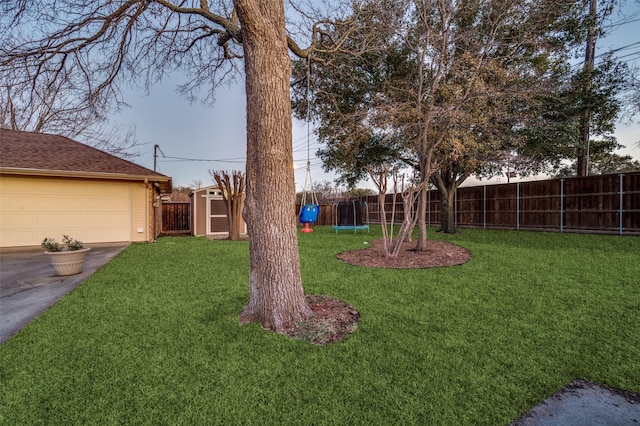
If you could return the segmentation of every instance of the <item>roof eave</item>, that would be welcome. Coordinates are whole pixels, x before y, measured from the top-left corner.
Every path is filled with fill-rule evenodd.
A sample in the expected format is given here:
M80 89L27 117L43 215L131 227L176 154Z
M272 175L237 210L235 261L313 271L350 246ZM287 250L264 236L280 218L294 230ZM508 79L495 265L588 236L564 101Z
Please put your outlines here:
M95 179L125 180L134 181L159 182L161 190L170 191L171 185L171 178L163 175L137 175L121 173L89 172L56 170L33 169L25 168L0 167L0 174L15 175L43 176L48 177L69 177Z
M69 177L89 179L100 179L121 180L151 182L158 182L157 186L161 193L166 194L171 193L172 186L171 177L162 175L134 175L123 173L86 172L71 171L65 170L55 170L29 169L17 167L0 167L0 175L13 175L34 176L57 177Z

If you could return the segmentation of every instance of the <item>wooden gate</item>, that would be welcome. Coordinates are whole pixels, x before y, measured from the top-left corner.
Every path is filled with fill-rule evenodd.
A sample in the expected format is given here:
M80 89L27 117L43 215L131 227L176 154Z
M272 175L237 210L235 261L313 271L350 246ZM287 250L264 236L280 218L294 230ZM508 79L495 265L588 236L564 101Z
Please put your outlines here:
M162 203L162 222L163 232L168 233L186 233L190 232L190 203L176 202L170 203Z

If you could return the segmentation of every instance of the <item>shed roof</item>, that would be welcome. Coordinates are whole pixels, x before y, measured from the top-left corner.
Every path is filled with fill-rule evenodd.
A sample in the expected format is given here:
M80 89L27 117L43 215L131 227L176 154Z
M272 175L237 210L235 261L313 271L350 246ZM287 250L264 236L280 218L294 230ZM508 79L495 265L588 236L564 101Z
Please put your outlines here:
M171 189L171 178L129 161L73 140L63 136L41 133L28 132L0 129L0 173L10 174L87 177L92 178L131 180L145 180L161 183L164 190Z
M188 194L189 197L193 196L195 193L202 192L208 192L209 190L216 189L220 189L220 188L217 184L213 184L215 185L212 185L195 189L191 190Z

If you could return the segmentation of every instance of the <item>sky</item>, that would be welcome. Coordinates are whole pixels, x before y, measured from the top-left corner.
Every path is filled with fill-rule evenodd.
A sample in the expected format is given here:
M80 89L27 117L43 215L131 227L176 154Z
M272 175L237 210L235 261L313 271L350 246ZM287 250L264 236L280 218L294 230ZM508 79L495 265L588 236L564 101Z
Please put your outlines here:
M160 145L156 164L158 172L172 177L174 186L192 186L195 181L201 181L203 187L215 184L207 170L244 170L246 154L246 104L243 82L216 92L216 102L213 107L206 107L199 103L191 104L174 90L180 81L178 76L174 76L170 81L153 87L149 96L135 92L125 95L126 101L131 107L124 110L117 123L124 127L135 126L137 140L143 144L139 149L142 155L131 160L153 170L154 144ZM311 175L313 181L333 180L334 176L325 174L322 170L321 163L314 155L320 146L311 131L309 140L307 122L293 121L293 136L295 179L298 191L302 190L305 180L308 155L310 151Z
M154 169L154 144L160 147L156 164L158 172L171 177L174 186L192 186L199 181L203 187L215 184L207 170L244 170L244 161L246 157L246 107L244 85L243 81L216 91L216 104L212 108L198 103L191 104L177 92L176 87L186 79L178 75L174 75L151 87L150 94L133 91L125 92L124 99L130 106L114 117L112 123L125 129L135 127L137 140L142 144L139 148L140 156L133 158L134 162L150 169ZM596 62L599 54L617 49L616 56L631 66L640 66L640 7L636 1L625 0L621 12L614 12L609 20L610 34L596 43ZM293 120L293 143L296 189L302 191L307 173L306 166L309 159L312 182L333 181L335 175L324 173L320 159L315 157L315 152L321 147L306 122ZM619 122L615 134L619 142L626 147L618 153L640 159L640 148L637 144L640 139L640 117L636 117L636 123L630 124ZM359 187L373 188L372 183L362 182ZM505 178L496 178L495 182L506 182Z

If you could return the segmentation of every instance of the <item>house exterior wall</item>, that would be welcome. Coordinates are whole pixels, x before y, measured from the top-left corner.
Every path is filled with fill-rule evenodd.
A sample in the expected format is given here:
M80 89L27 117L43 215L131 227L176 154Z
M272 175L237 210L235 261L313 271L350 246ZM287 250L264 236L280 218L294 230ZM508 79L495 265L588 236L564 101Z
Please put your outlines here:
M149 241L151 234L149 227L152 222L149 218L149 209L150 191L147 184L141 182L136 183L132 183L129 185L131 208L131 222L129 231L130 233L132 242L138 242Z
M150 240L149 223L149 210L147 206L150 191L144 182L116 181L93 179L25 176L21 175L0 175L0 247L38 246L44 237L51 237L60 241L64 233L85 243L119 242L126 241L146 241Z

